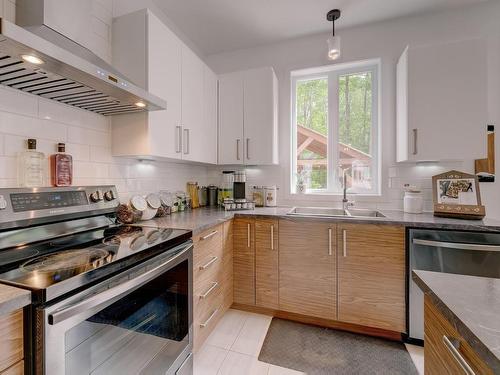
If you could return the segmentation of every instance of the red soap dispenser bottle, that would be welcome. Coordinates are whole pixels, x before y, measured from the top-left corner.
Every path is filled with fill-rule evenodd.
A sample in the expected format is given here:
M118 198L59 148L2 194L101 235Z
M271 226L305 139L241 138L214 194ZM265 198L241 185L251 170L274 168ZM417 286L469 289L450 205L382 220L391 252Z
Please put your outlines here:
M65 143L58 143L58 153L54 154L50 156L51 172L51 181L52 185L57 187L62 186L71 186L73 178L73 163L72 156L65 153Z

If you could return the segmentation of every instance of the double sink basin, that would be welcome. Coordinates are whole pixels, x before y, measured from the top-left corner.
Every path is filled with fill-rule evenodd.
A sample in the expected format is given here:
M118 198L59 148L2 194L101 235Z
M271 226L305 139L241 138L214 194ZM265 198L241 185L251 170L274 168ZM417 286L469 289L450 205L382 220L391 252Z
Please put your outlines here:
M381 212L375 210L363 209L358 209L350 208L345 210L343 209L331 208L309 207L294 207L286 214L292 216L317 217L341 217L364 218L386 218Z

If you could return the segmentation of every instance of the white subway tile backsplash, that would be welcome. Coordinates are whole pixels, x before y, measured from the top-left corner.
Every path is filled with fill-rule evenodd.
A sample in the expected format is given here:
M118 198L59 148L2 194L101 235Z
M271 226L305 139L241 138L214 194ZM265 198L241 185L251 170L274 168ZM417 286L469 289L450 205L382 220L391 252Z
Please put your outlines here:
M1 157L0 158L0 170L2 174L1 175L1 179L16 179L17 177L17 157L3 156Z
M89 161L90 159L90 146L88 145L70 143L66 143L66 153L72 155L74 161Z
M111 154L111 149L108 147L91 145L90 148L90 160L96 162L111 163L113 162L113 158Z
M98 163L84 162L80 161L76 161L73 163L74 173L75 175L81 178L97 178L95 179L104 178L109 178L108 169L108 164Z
M4 86L0 86L0 111L10 112L32 116L36 116L38 109L38 103L36 97L18 90L11 89Z
M23 136L27 138L40 138L49 140L62 141L66 141L66 125L58 123L52 123L46 120L39 120L38 118L6 112L0 112L0 133L10 134L14 135Z
M110 133L97 131L89 129L79 127L69 126L68 129L68 142L72 143L81 144L94 145L101 146L110 147Z

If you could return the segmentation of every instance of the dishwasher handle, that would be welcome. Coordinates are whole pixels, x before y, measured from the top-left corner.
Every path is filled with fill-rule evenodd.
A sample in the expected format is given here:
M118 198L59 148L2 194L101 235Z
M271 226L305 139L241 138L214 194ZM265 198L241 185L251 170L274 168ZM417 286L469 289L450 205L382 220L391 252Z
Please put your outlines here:
M431 240L417 239L413 239L412 243L416 245L421 245L433 247L449 248L454 249L464 250L481 251L487 251L500 252L500 245L473 244L467 243L459 243L439 241Z

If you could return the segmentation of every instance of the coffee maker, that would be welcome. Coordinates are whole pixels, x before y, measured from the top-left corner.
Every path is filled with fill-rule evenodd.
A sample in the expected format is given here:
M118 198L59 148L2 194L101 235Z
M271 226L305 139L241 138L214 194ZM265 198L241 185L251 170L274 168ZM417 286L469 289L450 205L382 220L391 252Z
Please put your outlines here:
M234 172L234 176L233 193L235 203L242 203L246 202L246 174L244 170L242 171L238 171Z

